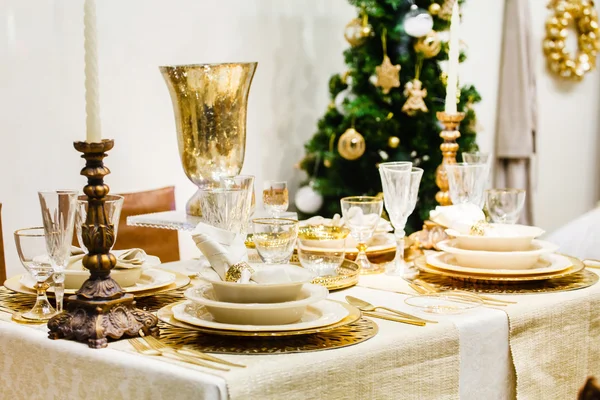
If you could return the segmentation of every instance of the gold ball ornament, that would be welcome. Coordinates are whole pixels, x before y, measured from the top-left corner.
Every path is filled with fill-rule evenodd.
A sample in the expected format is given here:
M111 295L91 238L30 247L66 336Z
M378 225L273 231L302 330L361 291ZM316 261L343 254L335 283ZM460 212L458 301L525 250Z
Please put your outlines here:
M390 148L394 148L394 149L398 147L400 143L400 139L399 138L395 136L391 136L388 140L388 145Z
M553 12L546 21L546 36L543 42L543 49L546 57L549 70L564 79L581 80L585 73L589 72L595 68L597 54L600 49L600 32L597 13L591 0L583 0L572 2L565 0L556 0L548 6ZM578 51L574 56L566 49L565 44L568 34L568 28L573 22L578 35Z
M348 128L340 137L338 143L338 151L342 157L348 160L355 160L361 157L364 153L366 149L366 144L363 136L357 131L353 128Z
M437 56L441 50L441 41L437 32L433 30L426 35L415 42L414 47L415 51L421 53L426 58L431 58Z
M441 8L440 4L436 3L432 3L429 7L428 9L429 13L433 15L437 15L441 9Z
M373 28L368 24L364 18L355 18L349 22L346 26L344 30L344 36L347 41L351 46L355 47L360 45L364 43L367 38L373 34Z

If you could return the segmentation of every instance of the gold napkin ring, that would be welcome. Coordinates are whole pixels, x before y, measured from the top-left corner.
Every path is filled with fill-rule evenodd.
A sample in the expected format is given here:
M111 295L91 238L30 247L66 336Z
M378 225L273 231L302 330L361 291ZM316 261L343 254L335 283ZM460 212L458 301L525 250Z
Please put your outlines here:
M241 261L231 266L227 271L224 279L228 282L236 282L240 279L242 275L242 271L246 269L250 271L250 273L254 273L254 271L250 265L246 261Z
M477 236L484 236L485 234L485 229L490 225L484 220L483 220L476 222L470 229L470 235Z

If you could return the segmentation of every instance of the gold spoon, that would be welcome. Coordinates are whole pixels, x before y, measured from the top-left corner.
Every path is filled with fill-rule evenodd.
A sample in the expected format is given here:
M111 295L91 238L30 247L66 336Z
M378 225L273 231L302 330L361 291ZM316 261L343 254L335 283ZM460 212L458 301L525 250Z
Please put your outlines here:
M410 319L422 322L433 323L437 323L437 321L426 320L422 318L411 315L400 311L385 307L380 306L376 306L366 301L357 298L352 296L346 296L346 301L350 304L358 308L362 311L367 312L373 312L379 309L387 311L408 319Z

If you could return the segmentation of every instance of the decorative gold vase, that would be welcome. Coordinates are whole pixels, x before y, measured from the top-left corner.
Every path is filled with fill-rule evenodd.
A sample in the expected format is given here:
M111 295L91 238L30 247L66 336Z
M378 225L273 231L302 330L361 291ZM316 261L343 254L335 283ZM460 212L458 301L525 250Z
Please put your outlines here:
M188 202L186 208L188 214L200 216L201 212L198 200L200 190L215 186L223 176L234 176L240 173L244 161L246 138L246 123L247 101L250 87L257 65L253 63L204 64L173 66L161 66L160 70L167 84L173 104L177 130L179 151L182 164L187 177L200 189Z

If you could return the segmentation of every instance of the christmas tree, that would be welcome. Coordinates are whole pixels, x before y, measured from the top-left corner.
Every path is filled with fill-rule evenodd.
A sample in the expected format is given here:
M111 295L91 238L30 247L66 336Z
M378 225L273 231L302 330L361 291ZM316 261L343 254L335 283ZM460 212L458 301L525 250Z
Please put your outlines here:
M351 46L344 52L347 70L331 77L329 87L332 101L325 114L318 122L318 130L306 145L306 155L298 166L308 174L307 186L300 189L296 198L296 205L302 217L317 215L329 216L340 212L339 198L354 195L377 195L381 193L381 183L377 167L380 162L393 161L412 161L414 165L424 169L417 206L406 227L408 233L421 228L422 224L436 204L435 195L438 190L435 181L435 171L443 159L439 147L441 126L436 117L436 111L444 111L444 99L446 94L445 79L440 63L448 60L448 43L442 41L439 33L449 29L453 0L348 0L357 8L359 16L347 25L344 34ZM471 106L481 99L474 87L468 86L459 90L458 110L467 113L460 127L459 152L476 150L475 135L475 114ZM461 63L466 56L461 51Z

